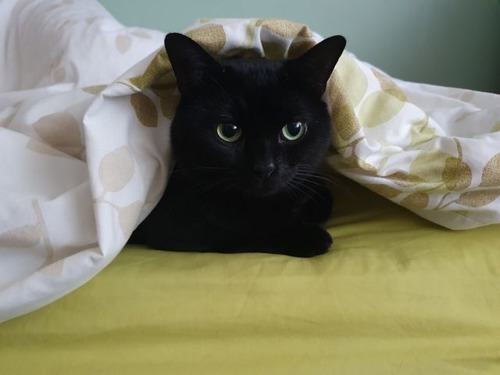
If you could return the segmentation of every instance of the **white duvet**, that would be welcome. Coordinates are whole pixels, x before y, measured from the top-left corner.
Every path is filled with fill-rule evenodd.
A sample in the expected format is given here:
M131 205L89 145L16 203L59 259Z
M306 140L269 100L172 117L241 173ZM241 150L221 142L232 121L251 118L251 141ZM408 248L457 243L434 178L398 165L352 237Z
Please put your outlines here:
M122 26L94 0L0 0L0 322L46 305L80 286L99 272L118 254L138 222L154 207L166 185L170 164L168 129L178 96L174 89L152 90L148 78L168 73L168 63L157 54L162 51L164 35L160 32ZM454 229L465 229L500 222L500 101L498 95L408 83L391 79L378 70L346 53L341 60L325 97L335 122L333 144L338 152L328 159L333 166L347 176L428 219ZM215 54L243 48L268 56L278 51L289 56L304 43L318 40L319 36L302 27L282 21L256 20L218 20L195 26L191 35Z

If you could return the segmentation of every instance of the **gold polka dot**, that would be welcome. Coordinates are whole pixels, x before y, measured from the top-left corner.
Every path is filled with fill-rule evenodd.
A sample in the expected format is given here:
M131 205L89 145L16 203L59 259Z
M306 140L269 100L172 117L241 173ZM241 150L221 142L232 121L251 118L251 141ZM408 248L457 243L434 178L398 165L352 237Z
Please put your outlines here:
M410 194L410 195L403 199L400 203L404 206L411 209L424 209L428 206L429 202L429 195L426 193L421 192L417 192L417 193Z
M366 187L371 190L384 197L389 198L394 198L400 194L401 194L401 191L397 189L387 185L381 184L367 184Z
M166 51L163 48L153 59L146 69L144 73L141 75L130 79L130 83L139 90L143 90L153 85L160 86L168 86L175 87L176 84L175 77L173 73L171 65L167 57Z
M368 86L368 79L355 60L349 56L344 54L340 59L335 69L339 76L342 82L352 106L356 108L366 94Z
M499 188L494 190L484 191L472 191L461 194L459 198L456 202L461 205L471 207L480 207L488 205L495 201L500 195Z
M343 146L345 142L351 140L353 136L359 132L360 128L359 122L354 112L338 74L334 71L327 85L326 94L328 99L327 104L331 117L333 143L338 148Z
M472 181L472 171L468 164L467 164L458 158L454 157L448 157L445 162L444 168L442 172L442 179L448 189L452 191L456 191L463 190L469 187Z
M482 173L481 183L480 186L485 187L496 187L500 190L500 153L498 153L488 161L483 170Z
M415 186L419 183L424 182L424 180L418 176L412 174L408 174L404 172L396 172L392 174L385 177L388 180L402 187L409 188L407 187Z
M433 150L431 151L423 151L411 162L410 169L410 175L416 176L420 181L435 184L443 184L443 172L446 162L451 156L438 150ZM445 174L451 178L455 175L451 172ZM450 185L455 180L450 180ZM454 162L450 162L456 164Z
M105 85L96 85L94 86L89 86L85 87L82 89L83 91L93 95L101 94L100 93L107 87L109 86Z
M160 95L160 103L162 114L167 118L171 120L174 118L176 110L181 98L180 93L176 90L170 90L170 92Z
M394 81L393 81L387 76L383 74L376 70L373 70L373 73L379 82L381 89L385 92L401 101L406 102L408 101L406 94L398 87Z
M153 101L149 97L142 93L135 93L130 96L130 102L135 112L137 118L141 124L147 127L157 127L158 123L158 115L156 107Z
M302 39L304 40L294 40L291 44L290 46L286 57L291 59L296 58L301 56L316 44L313 40L306 40Z
M357 134L360 129L359 122L358 122L354 113L349 105L342 105L338 107L333 109L332 117L334 133L339 135L342 140L346 141L350 140L353 136Z
M256 22L256 26L259 27L260 26L266 29L283 38L290 39L294 39L298 37L307 38L313 37L313 33L307 26L283 20L267 19L261 19Z
M360 111L359 112L359 119L363 127L375 127L386 123L395 117L401 110L406 103L383 91L378 91L371 94L362 102Z
M388 77L375 70L372 72L379 82L381 91L377 91L371 94L366 99L362 100L359 116L360 121L363 127L375 127L387 123L397 115L403 108L408 99L405 93Z
M226 43L226 35L223 26L219 25L207 25L190 31L185 34L191 38L203 47L207 51L213 55L217 55L224 47Z

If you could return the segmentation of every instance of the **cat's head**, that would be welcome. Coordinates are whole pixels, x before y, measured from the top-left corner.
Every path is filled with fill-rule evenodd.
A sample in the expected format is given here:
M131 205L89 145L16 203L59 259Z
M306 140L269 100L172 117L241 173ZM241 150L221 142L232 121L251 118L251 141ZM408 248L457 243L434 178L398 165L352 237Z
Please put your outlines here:
M298 188L307 177L312 175L325 156L330 143L330 121L326 106L321 98L329 78L345 46L345 39L339 35L324 40L298 58L289 60L241 59L216 60L189 38L180 34L173 33L166 36L165 46L176 77L181 98L171 130L171 141L179 169L208 186L212 184L225 189L235 189L255 196L268 196L283 190Z

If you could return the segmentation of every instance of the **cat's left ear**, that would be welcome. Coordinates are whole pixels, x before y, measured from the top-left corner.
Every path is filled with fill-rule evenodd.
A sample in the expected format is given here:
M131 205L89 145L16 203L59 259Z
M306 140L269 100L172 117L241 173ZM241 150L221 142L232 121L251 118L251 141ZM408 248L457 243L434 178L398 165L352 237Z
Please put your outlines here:
M172 65L173 70L176 77L178 88L182 95L186 94L201 82L207 77L214 74L217 70L219 66L216 60L197 43L185 35L177 33L170 33L166 35L164 43L167 54Z
M294 77L303 83L307 89L309 89L321 96L324 92L326 88L327 82L331 75L346 45L346 40L343 36L337 35L325 39L310 49L301 56L295 59L290 61L290 68Z

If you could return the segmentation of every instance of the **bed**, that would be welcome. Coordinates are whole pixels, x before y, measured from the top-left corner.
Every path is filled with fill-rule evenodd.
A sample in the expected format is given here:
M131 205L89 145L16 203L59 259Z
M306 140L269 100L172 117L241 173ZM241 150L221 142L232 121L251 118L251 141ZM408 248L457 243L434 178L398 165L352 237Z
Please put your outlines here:
M71 240L59 250L53 239L51 257L30 266L39 270L34 277L27 272L23 281L7 285L7 272L0 279L7 286L1 290L0 363L4 374L109 374L165 373L178 374L474 374L500 372L500 240L496 198L484 205L472 205L438 213L402 201L421 189L408 179L402 184L391 182L401 193L379 188L382 182L358 159L358 169L346 167L335 191L335 209L327 227L335 242L328 254L307 260L268 254L193 254L158 251L125 244L127 235L147 209L140 211L161 192L138 188L126 167L129 154L115 145L102 151L94 141L102 127L86 127L85 142L88 163L92 164L92 153L99 153L95 179L100 185L90 185L96 212L88 212L78 205L72 208L110 221L97 226L98 245L95 231L71 232L72 224L83 226L87 222L62 209L62 203L86 199L84 188L89 185L69 172L82 167L82 147L79 142L57 144L50 149L38 142L26 143L30 152L58 159L56 151L75 156L58 162L74 196L53 193L50 186L30 204L34 213L44 212L45 223L25 227L18 223L0 237L0 244L10 251L11 258L28 248L47 248L46 239L51 239L50 209L64 216L68 236ZM78 74L52 66L48 75L34 73L24 77L13 95L14 77L4 78L2 99L18 103L22 93L50 86L69 105L75 118L86 102L119 104L121 90L131 90L127 85L100 86L124 72L140 59L129 52L141 41L142 66L153 66L161 33L148 30L120 26L95 2L40 2L4 1L0 6L21 10L19 16L35 25L38 17L28 7L53 7L47 12L76 12L88 27L101 20L122 58L117 66L99 68L99 74L85 74L76 60L69 64ZM143 206L134 204L138 200L120 193L124 178L143 198ZM497 194L495 160L486 152L491 174L486 190ZM4 109L0 116L2 135L16 133L7 119L17 118ZM146 126L154 120L132 104L130 113ZM54 133L46 131L42 122L38 138L54 146ZM450 192L434 197L435 188L427 197L453 205ZM156 153L132 143L131 150L158 158ZM151 182L158 166L142 163ZM104 114L94 103L85 120ZM17 218L14 209L7 215L3 209L1 224ZM396 81L409 92L417 88L412 84ZM104 173L118 165L123 165L117 175ZM76 94L67 94L74 87L85 87ZM342 152L331 155L334 163L342 156ZM437 95L441 88L425 88ZM455 227L453 231L441 225L445 222ZM57 122L67 124L66 118L56 117ZM498 95L487 99L499 104ZM107 89L104 99L94 99ZM41 240L32 237L41 230ZM458 191L457 200L466 193Z

